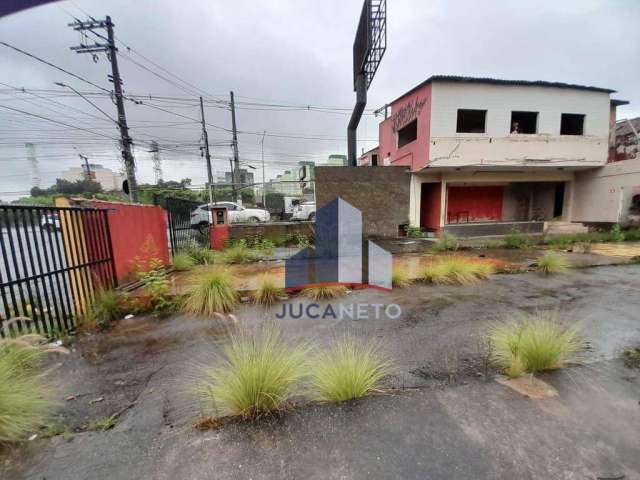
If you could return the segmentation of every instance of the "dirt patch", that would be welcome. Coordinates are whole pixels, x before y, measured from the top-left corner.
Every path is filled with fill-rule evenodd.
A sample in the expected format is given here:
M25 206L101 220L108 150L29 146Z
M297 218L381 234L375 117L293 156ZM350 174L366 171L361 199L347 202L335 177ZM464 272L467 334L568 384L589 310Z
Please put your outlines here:
M558 395L558 393L556 389L542 380L531 375L526 375L521 377L512 379L502 376L498 376L495 380L499 383L510 388L526 397L536 399L542 399L554 397Z

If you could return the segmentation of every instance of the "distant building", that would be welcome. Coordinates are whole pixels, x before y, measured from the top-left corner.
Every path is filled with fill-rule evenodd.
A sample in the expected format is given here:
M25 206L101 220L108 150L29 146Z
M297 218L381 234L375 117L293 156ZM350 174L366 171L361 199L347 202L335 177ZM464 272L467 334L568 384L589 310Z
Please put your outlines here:
M100 184L103 190L108 191L118 191L122 190L122 184L125 178L123 174L114 171L99 164L89 164L90 175L92 180ZM80 180L84 180L86 177L86 170L84 166L79 167L71 167L63 172L61 178L70 182L74 182Z
M245 185L249 185L254 184L254 174L246 169L239 169L239 178L240 184ZM233 184L233 176L231 172L225 172L224 183Z
M301 197L306 189L312 189L315 178L315 163L312 161L299 161L298 166L286 171L270 181L267 187L268 191L276 192L288 196L296 196Z
M333 154L329 156L326 164L328 165L335 166L347 166L348 164L347 155Z
M363 153L360 157L358 162L358 166L378 166L379 156L379 147L378 146L368 151Z

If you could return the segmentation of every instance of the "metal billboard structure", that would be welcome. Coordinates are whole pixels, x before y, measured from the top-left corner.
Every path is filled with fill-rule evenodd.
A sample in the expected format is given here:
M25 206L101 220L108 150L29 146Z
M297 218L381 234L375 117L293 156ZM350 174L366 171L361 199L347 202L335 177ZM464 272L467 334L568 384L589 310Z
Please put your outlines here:
M348 160L349 166L356 166L357 137L356 132L367 101L367 91L374 77L386 49L386 0L365 0L362 9L353 46L353 70L354 90L356 94L356 103L348 127Z

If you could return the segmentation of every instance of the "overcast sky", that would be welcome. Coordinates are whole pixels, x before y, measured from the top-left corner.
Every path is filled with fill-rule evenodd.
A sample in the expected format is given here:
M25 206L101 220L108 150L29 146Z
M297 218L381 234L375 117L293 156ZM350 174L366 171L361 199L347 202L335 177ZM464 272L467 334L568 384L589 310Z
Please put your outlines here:
M239 101L237 120L240 132L239 142L241 161L257 168L257 180L260 176L260 135L255 134L267 130L264 147L268 178L305 159L322 163L330 153L346 154L346 127L350 112L355 100L352 85L352 43L361 5L361 0L233 0L76 0L51 3L0 19L0 39L47 60L108 89L109 62L102 54L95 63L89 55L79 55L68 49L82 40L67 24L77 18L112 16L117 38L135 50L130 52L120 43L120 69L127 93L151 95L148 103L177 114L169 114L145 105L126 104L141 182L154 181L148 143L154 138L167 148L161 151L164 179L192 178L194 184L203 184L207 174L197 146L201 136L195 99L198 91L205 96L207 122L222 128L208 127L216 171L228 169L231 114L214 100L226 100L231 89ZM613 96L633 102L619 109L619 118L640 116L640 2L633 0L605 1L460 1L388 0L388 48L369 92L368 109L378 108L434 73L518 79L559 81L611 88L619 92ZM84 132L0 108L0 199L15 198L31 188L32 174L23 143L34 142L43 186L49 186L66 167L79 165L78 152L90 157L92 162L120 169L116 126L86 102L53 83L61 81L83 92L97 92L95 88L0 45L0 100L1 104L93 131ZM358 151L376 146L378 119L367 113L360 126ZM331 111L306 111L301 109L257 106L248 103L273 103L282 105L332 107ZM154 75L131 61L135 61L180 85L172 73L198 89L182 84L183 89ZM92 100L113 117L116 108L107 97ZM154 96L183 97L175 101L153 99ZM12 91L6 85L28 89L26 94Z

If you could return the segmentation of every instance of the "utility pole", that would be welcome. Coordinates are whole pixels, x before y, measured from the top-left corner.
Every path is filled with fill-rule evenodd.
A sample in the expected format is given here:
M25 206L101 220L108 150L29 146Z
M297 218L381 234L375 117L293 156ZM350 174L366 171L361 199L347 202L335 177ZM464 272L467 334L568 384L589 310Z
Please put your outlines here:
M207 165L208 185L209 199L209 203L212 204L216 202L215 196L215 192L213 184L213 180L211 159L209 147L208 134L206 127L205 117L204 113L203 100L202 96L200 96L200 100L201 120L203 135L205 154Z
M239 173L240 175L238 144L235 110L234 95L233 90L230 93L230 103L232 118L232 135L233 157L232 179L233 183L233 195L237 203L241 204L241 196L240 189L236 188L239 184Z
M154 172L155 184L158 185L162 183L163 179L159 145L157 141L153 140L150 144L150 148L149 153L152 153L153 168Z
M115 43L113 29L113 24L110 16L106 16L105 20L76 21L67 25L78 31L84 31L88 30L99 38L103 39L107 43L81 44L75 47L70 48L77 53L90 53L94 55L94 59L97 58L96 53L102 52L106 52L111 65L112 73L112 81L114 85L115 99L118 115L118 119L117 123L120 131L121 139L122 156L124 161L129 193L130 202L138 202L138 194L137 183L135 175L135 161L131 149L132 141L129 135L123 99L122 86L117 60L117 50ZM107 38L95 32L95 29L105 29L107 33Z
M265 174L264 151L264 141L266 133L266 130L265 130L262 137L261 142L261 149L262 171L262 180L263 184L262 191L262 200L263 208L266 208L266 179Z
M88 157L84 155L80 154L78 154L80 158L84 161L85 177L86 182L87 181L91 181L92 180L91 175L90 165L88 162Z

